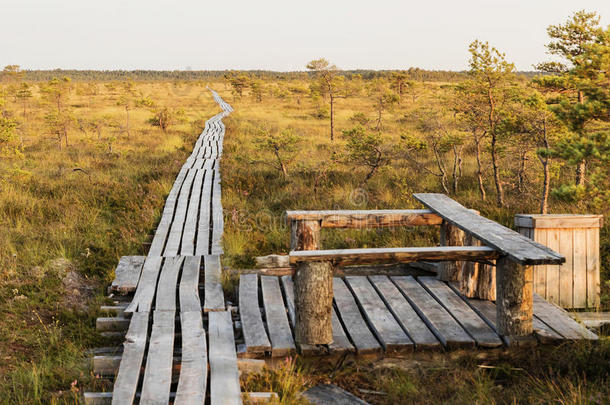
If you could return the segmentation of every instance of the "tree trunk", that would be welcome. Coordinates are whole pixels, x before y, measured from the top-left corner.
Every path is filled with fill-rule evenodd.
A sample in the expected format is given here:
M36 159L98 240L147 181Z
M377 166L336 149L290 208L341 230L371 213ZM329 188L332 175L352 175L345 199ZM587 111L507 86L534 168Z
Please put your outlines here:
M477 176L479 191L481 196L481 200L484 201L486 200L486 193L483 182L481 155L480 139L475 136L476 153L477 169Z
M491 152L494 182L496 188L497 196L497 203L499 207L504 207L504 198L503 187L500 178L498 162L496 146L497 138L495 134L492 134L491 147Z
M286 177L287 179L288 175L287 170L284 163L281 158L279 153L279 149L275 147L274 152L278 161L278 163L285 179Z
M586 161L587 160L583 159L578 164L576 172L576 185L580 186L584 186L585 182L586 166Z
M334 139L334 97L331 91L329 95L330 97L330 138L332 142Z
M548 198L550 186L550 179L549 158L543 158L539 156L539 159L543 167L543 171L544 175L542 192L540 204L540 214L548 214Z
M296 310L295 333L296 342L300 344L316 345L332 343L333 339L332 327L333 275L332 263L328 262L304 262L297 265L294 276L295 306Z
M498 334L505 336L524 336L532 334L533 330L533 267L521 265L504 256L497 260L497 278L496 282L497 290L496 309L497 307L497 324Z
M452 180L453 180L453 193L457 195L458 189L458 183L461 176L462 161L461 154L462 147L458 147L454 145L453 147L454 157Z
M525 184L525 174L526 168L527 154L527 150L524 149L521 153L520 159L520 163L518 175L518 190L519 192L523 192Z

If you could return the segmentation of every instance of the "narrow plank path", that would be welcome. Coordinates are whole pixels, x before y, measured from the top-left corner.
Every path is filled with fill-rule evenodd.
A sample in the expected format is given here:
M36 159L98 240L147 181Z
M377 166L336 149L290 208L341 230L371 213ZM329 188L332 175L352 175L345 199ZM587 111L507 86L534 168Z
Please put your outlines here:
M147 257L123 257L117 268L115 280L110 288L110 293L123 294L132 293L131 300L121 311L128 328L120 361L116 365L117 355L112 358L110 370L117 376L112 394L88 395L92 403L126 404L138 403L145 404L203 404L209 396L212 404L241 404L241 398L232 312L226 309L221 282L222 274L220 259L222 251L223 215L221 201L221 179L219 166L225 129L222 119L233 111L214 91L210 90L222 112L209 119L195 145L192 153L179 172L169 193ZM101 324L115 325L110 318ZM204 322L204 312L211 311Z

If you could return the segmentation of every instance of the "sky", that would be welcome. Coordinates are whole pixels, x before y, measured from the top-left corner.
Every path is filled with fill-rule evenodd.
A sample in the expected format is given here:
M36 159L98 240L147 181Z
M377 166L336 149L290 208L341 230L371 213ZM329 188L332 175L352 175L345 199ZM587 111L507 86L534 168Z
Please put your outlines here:
M610 1L586 0L501 0L421 0L413 1L367 0L248 1L172 0L0 0L0 65L16 64L25 69L115 69L194 70L257 69L283 71L303 70L308 61L324 57L343 69L406 69L410 67L439 70L467 70L469 43L475 39L486 40L506 54L519 70L533 70L532 65L548 58L545 54L546 26L564 21L577 9L601 13L603 26L610 24Z

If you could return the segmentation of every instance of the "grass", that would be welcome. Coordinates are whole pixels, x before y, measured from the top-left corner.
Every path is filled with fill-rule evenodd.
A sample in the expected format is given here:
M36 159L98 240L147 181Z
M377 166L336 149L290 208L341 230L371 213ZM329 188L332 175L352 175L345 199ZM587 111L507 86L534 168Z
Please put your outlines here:
M70 146L60 149L44 122L44 115L55 107L41 99L40 84L34 83L25 118L21 117L22 105L6 96L2 114L17 119L21 155L0 156L0 367L0 404L78 403L84 390L104 391L112 388L108 381L92 375L86 349L109 344L95 332L95 318L119 256L144 254L167 194L206 119L219 111L204 86L215 88L236 110L226 119L227 129L222 167L225 216L224 264L238 269L253 266L253 256L288 252L289 233L282 215L286 209L417 208L412 192L440 191L437 178L416 170L394 148L403 133L418 133L408 117L418 108L435 108L435 101L446 91L441 83L426 83L415 103L406 100L398 109L384 114L383 141L391 161L363 185L364 168L346 162L341 130L353 127L352 116L360 112L373 119L372 103L363 95L337 101L336 142L328 140L328 120L315 117L321 106L307 97L294 98L266 95L260 104L247 95L236 101L224 83L176 82L137 82L134 89L164 107L184 109L184 118L165 133L147 123L152 113L140 107L130 110L130 137L125 133L125 109L117 104L121 86L97 81L94 96L80 90L87 83L75 82L65 105L71 108L77 120L69 132ZM432 355L423 367L397 367L357 362L335 370L334 365L312 364L299 359L285 363L280 369L242 381L246 389L253 391L276 390L282 403L300 403L297 391L320 382L332 381L358 394L359 387L384 394L362 393L371 403L445 403L588 403L602 403L607 396L608 347L606 339L598 346L569 345L493 361L491 369L481 369L469 353L456 359ZM461 187L455 199L508 226L516 212L536 212L539 179L535 159L528 160L529 183L521 193L508 186L508 209L499 209L478 199L471 151L467 150ZM324 247L407 246L434 245L438 237L433 229L359 230L323 232ZM287 154L288 178L271 165L272 151L258 149L252 141L261 126L279 130L289 128L301 138L296 152ZM602 265L604 307L610 302L608 278L609 235L607 225L602 230ZM552 199L552 212L584 212L593 209L585 202L573 203ZM109 124L99 134L79 123L103 115L108 117ZM222 284L232 295L237 279L228 273ZM554 176L556 182L569 176L571 168L557 167ZM507 177L516 168L508 154L504 159ZM278 81L272 85L280 89L294 83ZM526 373L510 371L522 367Z

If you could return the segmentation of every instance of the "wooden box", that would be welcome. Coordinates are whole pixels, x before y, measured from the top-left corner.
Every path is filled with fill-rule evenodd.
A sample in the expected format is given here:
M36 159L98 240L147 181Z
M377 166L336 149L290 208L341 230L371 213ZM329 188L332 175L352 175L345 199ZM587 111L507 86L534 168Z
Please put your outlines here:
M515 219L515 225L520 233L560 253L567 259L563 265L543 265L534 267L534 291L548 301L565 308L594 308L599 306L600 292L600 258L599 229L602 225L603 215L554 215L516 214Z

